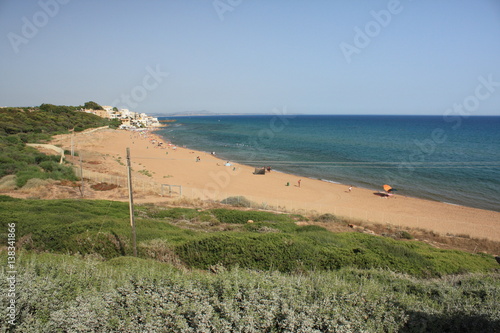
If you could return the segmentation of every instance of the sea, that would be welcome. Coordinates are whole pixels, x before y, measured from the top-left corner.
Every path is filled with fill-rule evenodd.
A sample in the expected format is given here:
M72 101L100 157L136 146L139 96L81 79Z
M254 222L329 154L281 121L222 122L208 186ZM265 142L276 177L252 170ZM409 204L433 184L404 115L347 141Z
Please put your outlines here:
M157 133L174 144L201 151L214 152L221 159L257 167L271 167L274 171L281 172L379 191L386 184L394 188L401 195L496 211L500 211L500 116L472 116L468 117L353 115L291 115L278 113L274 115L203 116L159 117L174 121Z

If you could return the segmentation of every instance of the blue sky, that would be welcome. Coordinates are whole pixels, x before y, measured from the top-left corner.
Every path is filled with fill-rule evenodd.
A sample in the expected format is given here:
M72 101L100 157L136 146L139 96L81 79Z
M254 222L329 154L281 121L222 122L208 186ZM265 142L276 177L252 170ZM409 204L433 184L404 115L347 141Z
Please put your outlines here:
M28 106L49 103L61 105L80 105L89 100L146 113L166 113L203 110L226 113L270 113L275 108L286 108L289 113L323 114L423 114L500 115L500 0L401 0L377 1L347 0L343 1L321 0L151 0L145 1L113 0L51 0L29 1L0 0L0 106Z

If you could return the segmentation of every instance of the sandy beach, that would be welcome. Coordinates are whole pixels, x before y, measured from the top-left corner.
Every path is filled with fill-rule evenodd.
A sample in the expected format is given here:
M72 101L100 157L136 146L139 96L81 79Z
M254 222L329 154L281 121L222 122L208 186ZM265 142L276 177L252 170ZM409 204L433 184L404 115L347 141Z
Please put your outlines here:
M338 184L272 171L262 175L255 175L253 167L237 164L219 159L211 154L173 146L151 132L143 133L107 129L88 133L76 133L71 140L71 135L57 135L52 143L70 151L73 140L73 148L80 153L85 168L111 175L122 176L126 175L126 147L130 148L131 159L134 180L159 184L181 185L183 197L220 200L232 196L243 196L257 203L290 211L326 213L377 223L430 230L443 235L468 235L475 238L485 238L495 241L500 241L500 213L496 212L396 195L386 198L377 195L377 191L353 187L349 192L349 185ZM156 202L172 200L170 198L153 195L139 199L143 201Z

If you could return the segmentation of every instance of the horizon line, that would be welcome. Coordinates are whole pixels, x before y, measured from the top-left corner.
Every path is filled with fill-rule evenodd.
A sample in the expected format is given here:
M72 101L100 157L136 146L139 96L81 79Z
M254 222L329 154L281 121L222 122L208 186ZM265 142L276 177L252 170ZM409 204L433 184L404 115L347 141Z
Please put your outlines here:
M278 114L272 113L214 113L210 114L198 113L194 112L190 115L188 110L187 114L179 113L151 113L154 115L161 117L179 117L198 116L202 117L221 116L275 116ZM285 115L302 116L392 116L427 117L443 117L447 115L425 114L342 114L313 113L288 113ZM480 114L476 115L467 115L469 116L454 115L452 116L468 118L473 117L500 117L500 115Z

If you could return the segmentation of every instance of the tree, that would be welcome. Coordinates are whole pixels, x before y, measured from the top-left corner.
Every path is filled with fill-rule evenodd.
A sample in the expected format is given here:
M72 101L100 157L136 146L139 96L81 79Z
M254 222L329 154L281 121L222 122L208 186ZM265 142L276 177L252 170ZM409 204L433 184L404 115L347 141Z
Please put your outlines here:
M113 111L118 111L118 108L117 107L113 107Z
M92 101L91 101L84 103L84 108L86 109L99 110L103 110L103 108L98 104Z
M109 127L114 129L118 128L121 124L121 121L122 120L114 118L116 119L111 119L109 122Z
M48 104L44 103L39 106L39 108L40 110L47 111L47 112L52 111L56 108L56 106L52 104Z

